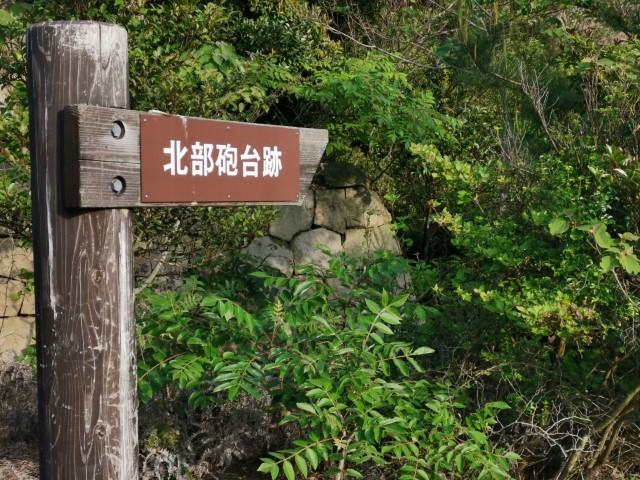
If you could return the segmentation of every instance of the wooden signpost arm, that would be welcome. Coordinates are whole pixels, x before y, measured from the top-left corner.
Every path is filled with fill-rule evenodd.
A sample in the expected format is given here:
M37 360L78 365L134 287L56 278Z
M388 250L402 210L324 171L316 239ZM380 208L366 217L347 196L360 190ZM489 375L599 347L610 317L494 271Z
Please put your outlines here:
M86 479L132 480L138 477L137 428L135 366L135 327L133 311L132 238L131 213L128 209L105 209L81 212L68 209L63 202L63 159L62 130L63 110L66 105L81 103L121 108L128 108L127 33L122 27L92 22L55 22L31 26L27 32L27 56L29 84L37 335L39 410L40 479L45 480L65 480Z
M140 115L145 112L99 107L91 105L69 105L64 111L65 177L65 201L67 207L80 208L120 208L174 206L184 206L184 203L159 202L151 203L141 201L141 166ZM328 141L328 132L322 129L278 127L282 129L295 130L299 136L299 193L297 201L285 202L256 201L252 202L231 202L217 201L213 203L199 201L192 204L224 206L301 204L316 172ZM224 122L230 125L244 125L237 122ZM168 117L179 117L175 115L164 115Z

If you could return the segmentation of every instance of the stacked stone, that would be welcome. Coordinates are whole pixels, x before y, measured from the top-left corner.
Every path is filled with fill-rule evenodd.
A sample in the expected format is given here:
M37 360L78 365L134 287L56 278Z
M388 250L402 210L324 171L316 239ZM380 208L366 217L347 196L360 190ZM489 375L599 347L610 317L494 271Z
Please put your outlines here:
M280 216L270 225L269 234L253 242L247 249L247 253L255 257L261 264L278 270L288 276L293 275L299 265L311 264L323 269L328 268L329 257L316 246L323 245L335 254L343 252L356 256L366 256L378 251L390 251L398 255L401 251L391 226L392 217L377 194L368 188L365 175L353 165L342 163L331 163L323 165L302 205L280 207Z
M0 231L0 360L8 360L13 359L14 355L21 352L25 347L35 341L35 306L33 294L25 291L25 281L19 277L23 270L33 272L32 252L15 244L12 238L4 235Z

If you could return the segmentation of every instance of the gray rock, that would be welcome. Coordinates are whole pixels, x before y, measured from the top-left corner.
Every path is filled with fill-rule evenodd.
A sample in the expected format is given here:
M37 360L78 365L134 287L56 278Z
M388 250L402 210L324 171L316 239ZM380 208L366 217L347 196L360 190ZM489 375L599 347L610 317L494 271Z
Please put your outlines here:
M246 253L256 258L259 263L275 269L287 276L292 276L294 269L294 259L293 254L286 242L269 236L264 236L251 243L245 250Z
M2 310L0 310L0 317L13 317L19 315L24 296L24 286L22 282L4 278L0 278L0 293L4 298L2 301ZM2 323L2 320L0 320L0 327Z
M0 324L2 328L0 332L0 363L7 361L11 361L27 347L35 342L35 317L29 316L17 316L15 317L5 317L0 319Z
M278 208L280 214L271 224L269 230L269 234L274 237L284 240L289 241L299 232L310 230L312 225L314 216L315 200L313 191L309 191L305 197L303 205L299 206L283 206Z
M358 186L363 186L367 184L367 179L363 172L357 167L351 164L343 162L330 162L321 164L321 169L315 179L314 183L322 185L329 188L340 188Z
M320 190L316 191L316 201L315 214L313 223L318 226L340 233L344 233L346 229L345 208L345 202L346 196L344 188L335 190Z
M377 193L362 187L358 188L350 188L346 190L346 201L344 209L347 228L369 228L378 227L390 223L392 219L391 215L386 208Z
M300 233L292 240L291 245L294 261L296 266L307 264L311 264L325 270L328 269L330 257L317 248L318 244L328 247L331 252L335 254L342 252L342 242L339 234L324 228L320 228L309 231Z
M0 239L0 276L5 277L17 277L22 269L33 271L33 254L31 250L17 246L12 238Z
M384 225L378 227L367 229L362 228L356 229L347 229L343 246L345 253L356 256L365 256L377 251L386 250L398 255L402 252L396 239L395 234L389 225Z

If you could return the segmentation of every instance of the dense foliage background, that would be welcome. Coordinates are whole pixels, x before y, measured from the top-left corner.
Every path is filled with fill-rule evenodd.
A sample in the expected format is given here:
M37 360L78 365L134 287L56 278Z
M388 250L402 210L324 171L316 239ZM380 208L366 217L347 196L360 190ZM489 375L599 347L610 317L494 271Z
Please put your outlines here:
M268 397L276 419L298 425L296 437L263 460L260 471L292 479L317 471L334 478L519 478L523 479L632 478L640 477L638 290L640 103L640 7L631 1L462 0L446 3L429 0L229 0L216 2L131 0L36 0L5 5L0 11L0 80L5 98L0 105L0 226L28 244L30 236L28 133L23 35L28 24L51 19L89 19L119 23L129 30L131 107L204 117L325 128L331 133L325 161L348 161L361 167L392 210L406 258L334 259L331 270L289 280L262 274L247 276L247 264L229 254L260 234L275 214L267 209L161 210L137 214L138 256L158 251L187 261L192 276L178 292L146 289L139 300L140 400L152 404L170 391L187 391L176 414L243 396ZM176 447L179 443L155 429L153 442ZM194 467L187 478L206 475ZM173 477L187 474L185 464Z

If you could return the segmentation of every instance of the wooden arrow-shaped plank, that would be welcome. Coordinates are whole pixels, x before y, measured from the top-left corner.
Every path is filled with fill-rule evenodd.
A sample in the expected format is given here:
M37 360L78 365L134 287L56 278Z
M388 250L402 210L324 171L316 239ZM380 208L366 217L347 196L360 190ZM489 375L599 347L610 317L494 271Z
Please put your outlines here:
M290 205L301 204L315 174L328 141L327 130L273 126L213 120L85 105L72 105L64 109L64 181L65 203L68 208L121 208L202 205Z

